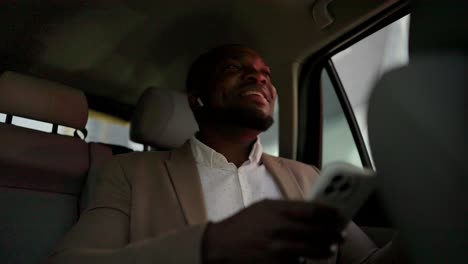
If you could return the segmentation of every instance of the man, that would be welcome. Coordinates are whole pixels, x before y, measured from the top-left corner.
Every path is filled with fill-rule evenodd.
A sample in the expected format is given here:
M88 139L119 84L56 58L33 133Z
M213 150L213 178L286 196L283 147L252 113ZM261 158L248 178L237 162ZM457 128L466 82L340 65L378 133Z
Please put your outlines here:
M115 157L100 173L94 201L48 260L52 263L298 263L310 258L317 263L362 263L380 259L380 254L372 242L355 226L333 209L319 204L299 201L318 175L316 168L293 161L263 154L258 135L272 125L276 91L271 81L271 70L254 50L242 46L232 45L214 49L198 58L192 66L187 79L188 99L200 128L199 133L180 148L172 151L136 153Z

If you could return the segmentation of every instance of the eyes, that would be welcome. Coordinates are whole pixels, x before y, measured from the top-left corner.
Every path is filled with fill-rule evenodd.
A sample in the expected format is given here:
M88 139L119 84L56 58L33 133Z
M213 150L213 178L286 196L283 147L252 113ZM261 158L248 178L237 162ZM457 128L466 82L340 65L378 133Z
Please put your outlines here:
M242 68L242 66L237 64L228 64L224 66L224 71L231 72L236 72L241 70Z
M239 72L243 70L244 68L242 65L234 63L229 63L225 65L224 66L223 68L224 72L230 72L234 73L235 72ZM271 78L271 73L269 69L261 69L260 71L261 73L269 78Z

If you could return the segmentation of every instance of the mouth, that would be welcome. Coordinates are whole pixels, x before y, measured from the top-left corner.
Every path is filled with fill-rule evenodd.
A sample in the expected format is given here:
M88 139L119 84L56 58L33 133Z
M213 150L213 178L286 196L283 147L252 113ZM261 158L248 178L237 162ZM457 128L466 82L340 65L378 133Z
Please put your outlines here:
M263 91L259 90L246 90L239 95L242 97L248 97L252 96L253 97L257 97L263 101L266 101L264 102L269 103L269 100L267 96Z

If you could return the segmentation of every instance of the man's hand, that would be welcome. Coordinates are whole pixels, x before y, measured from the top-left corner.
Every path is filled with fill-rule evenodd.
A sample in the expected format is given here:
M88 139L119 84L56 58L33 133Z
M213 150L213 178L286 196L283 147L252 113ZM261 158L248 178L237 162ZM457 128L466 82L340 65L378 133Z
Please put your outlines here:
M209 224L204 236L203 249L203 264L226 263L295 263L300 257L313 258L317 259L330 257L336 249L336 245L344 241L343 231L349 221L335 209L317 203L294 201L276 201L266 200L255 204L220 222Z

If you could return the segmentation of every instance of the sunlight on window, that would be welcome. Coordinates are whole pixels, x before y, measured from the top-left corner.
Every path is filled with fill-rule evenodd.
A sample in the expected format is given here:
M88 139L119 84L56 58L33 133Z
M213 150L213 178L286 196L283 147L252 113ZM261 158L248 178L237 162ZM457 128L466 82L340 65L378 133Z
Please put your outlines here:
M325 70L322 70L323 118L322 152L322 166L326 166L330 163L338 161L344 161L359 167L362 167L362 163L350 128L333 86L330 80L329 76Z
M133 150L142 151L143 149L143 145L134 142L130 140L129 135L130 126L128 121L123 120L106 114L94 111L89 111L89 118L86 127L88 134L86 138L86 142L97 142L121 146L133 149Z
M74 131L75 133L76 129L64 126L59 126L58 129L58 134L70 136L74 136Z
M0 122L3 122L4 123L6 119L6 114L0 113Z
M272 126L265 132L261 134L260 135L260 141L263 147L263 151L268 154L275 156L279 156L279 111L278 99L277 97L275 105L274 118L274 122Z
M391 70L408 64L409 60L409 52L408 48L410 15L407 15L382 29L356 43L345 50L333 56L332 60L351 104L357 121L368 150L371 152L368 142L367 121L367 114L368 100L374 86L379 79L387 72Z
M16 116L14 116L12 122L12 124L23 127L41 131L46 132L51 132L52 130L52 125L53 124L44 122Z

